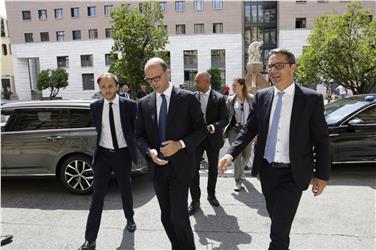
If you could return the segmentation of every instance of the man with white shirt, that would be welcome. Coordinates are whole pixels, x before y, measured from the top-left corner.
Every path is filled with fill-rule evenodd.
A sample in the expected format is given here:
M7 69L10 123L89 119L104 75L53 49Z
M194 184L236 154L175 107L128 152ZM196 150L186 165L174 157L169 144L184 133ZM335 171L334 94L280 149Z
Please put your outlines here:
M141 152L145 152L145 156L149 161L154 178L154 187L161 211L161 220L171 244L171 249L195 249L193 234L188 215L188 189L192 181L195 171L194 165L196 148L206 136L207 132L199 103L192 92L175 87L169 82L170 70L162 59L156 57L147 61L144 71L146 80L155 91L139 100L136 123L136 136L138 146Z
M220 206L219 202L216 197L215 191L218 172L218 159L220 150L224 144L223 131L228 122L228 114L226 106L226 100L224 96L211 88L211 78L209 73L205 72L198 72L195 77L195 86L197 91L195 94L196 98L200 101L201 107L207 127L208 135L199 145L196 150L195 175L192 183L190 186L190 191L192 200L188 210L189 215L193 215L200 205L201 190L200 189L200 174L199 176L200 163L203 153L205 150L208 160L208 172L207 195L207 199L212 206Z
M271 221L270 242L269 249L288 249L290 240L289 236L291 227L303 190L307 189L313 176L312 191L316 197L323 192L329 177L330 168L329 153L329 137L324 115L323 99L322 95L312 90L294 84L293 77L296 67L295 57L290 51L282 49L270 50L267 68L269 77L274 86L257 92L246 124L240 132L238 136L225 155L220 161L218 167L220 172L224 171L226 167L257 134L257 141L252 171L253 176L260 174L261 188L266 201L266 205Z
M117 95L119 84L117 77L110 73L103 73L98 77L97 81L100 90L103 97L94 102L90 105L91 111L97 134L96 146L93 158L93 169L94 173L93 186L94 190L86 227L84 244L78 249L83 250L94 250L96 246L96 239L99 230L103 205L108 183L112 173L114 171L121 194L123 209L127 221L126 228L129 232L133 232L137 229L133 218L134 214L131 181L131 161L137 162L137 158L135 136L134 132L137 107L135 102Z

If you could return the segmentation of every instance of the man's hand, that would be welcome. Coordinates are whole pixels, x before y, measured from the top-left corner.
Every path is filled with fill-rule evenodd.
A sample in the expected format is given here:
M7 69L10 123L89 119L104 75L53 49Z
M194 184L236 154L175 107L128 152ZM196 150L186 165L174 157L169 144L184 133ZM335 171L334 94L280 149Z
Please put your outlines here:
M318 196L322 193L325 188L327 184L327 181L317 178L313 178L312 187L312 191L314 194L314 196Z
M178 141L169 140L162 143L163 148L162 146L160 149L160 150L163 156L168 157L172 156L173 155L182 148L182 144Z
M231 162L232 160L232 156L228 154L225 155L219 160L218 165L218 171L223 175L226 168Z
M158 158L158 153L156 149L150 149L149 153L151 158L156 165L162 166L167 164L168 162L169 161L163 160Z

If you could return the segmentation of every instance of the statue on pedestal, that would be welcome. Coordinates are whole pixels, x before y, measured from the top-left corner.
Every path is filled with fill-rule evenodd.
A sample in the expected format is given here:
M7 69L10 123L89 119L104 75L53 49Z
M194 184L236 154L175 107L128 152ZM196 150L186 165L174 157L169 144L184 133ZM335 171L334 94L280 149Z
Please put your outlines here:
M249 45L248 50L248 62L246 66L247 72L247 74L245 78L248 90L253 94L255 94L258 89L265 88L269 86L268 82L265 80L261 73L263 69L263 64L262 64L260 59L261 59L260 47L263 45L263 41L254 41Z

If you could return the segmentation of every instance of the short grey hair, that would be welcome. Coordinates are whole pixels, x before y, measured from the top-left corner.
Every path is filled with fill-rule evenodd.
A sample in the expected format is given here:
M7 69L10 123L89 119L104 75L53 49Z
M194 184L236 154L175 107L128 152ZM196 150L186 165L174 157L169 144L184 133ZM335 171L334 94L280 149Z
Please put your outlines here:
M296 60L294 54L290 51L286 49L278 48L274 49L269 52L269 58L273 55L278 54L282 54L286 56L287 58L288 63L291 64L296 64Z
M162 59L158 57L154 57L150 59L146 62L144 69L144 73L147 69L147 68L153 65L160 65L162 67L163 71L166 71L168 68L168 66L166 62Z
M117 85L119 85L119 81L116 75L113 74L108 72L104 72L106 73L102 73L98 76L97 80L97 84L99 84L102 79L107 78L113 79Z

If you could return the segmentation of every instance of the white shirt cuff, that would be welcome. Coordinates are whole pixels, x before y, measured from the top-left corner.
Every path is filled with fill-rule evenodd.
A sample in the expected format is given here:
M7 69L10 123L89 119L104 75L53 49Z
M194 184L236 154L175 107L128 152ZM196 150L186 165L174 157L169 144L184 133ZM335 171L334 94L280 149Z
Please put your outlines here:
M214 134L215 133L215 129L214 125L210 124L209 126L211 127L211 132L209 133Z
M186 147L184 142L182 141L184 140L179 140L180 144L181 142L182 148L183 149Z

